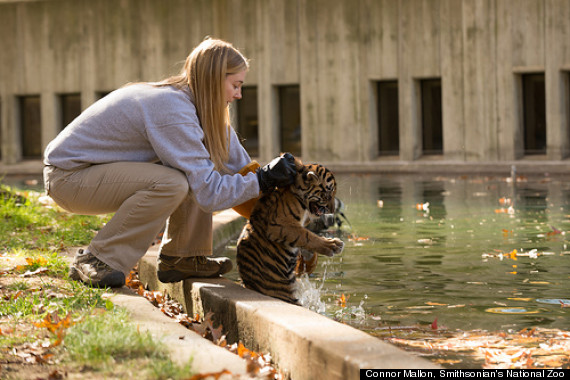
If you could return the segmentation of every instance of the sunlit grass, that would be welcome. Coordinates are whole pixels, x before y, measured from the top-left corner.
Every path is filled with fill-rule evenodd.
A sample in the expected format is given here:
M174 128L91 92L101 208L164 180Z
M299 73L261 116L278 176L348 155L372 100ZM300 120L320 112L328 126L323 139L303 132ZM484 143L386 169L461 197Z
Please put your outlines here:
M55 313L59 315L80 315L91 312L94 308L107 308L109 301L103 297L105 290L87 287L74 281L69 281L62 284L55 284L48 280L37 287L24 286L21 282L11 286L12 290L11 294L4 297L0 298L0 317L8 317L15 320L40 320L45 317L48 313Z
M59 255L57 251L49 250L28 250L19 248L15 248L9 252L11 257L19 257L25 260L25 264L19 265L12 269L15 274L23 274L26 272L32 272L39 269L45 269L45 274L55 277L63 278L67 275L68 269L68 263L65 258Z
M188 378L191 374L191 361L183 366L179 366L171 361L169 354L165 345L155 340L149 332L140 332L137 327L129 321L127 313L121 308L98 315L92 315L82 322L71 327L68 331L65 338L65 345L69 358L75 363L100 369L104 372L113 369L116 364L127 364L136 362L138 366L142 366L139 373L143 378L162 379L171 379Z
M135 376L139 379L182 379L191 376L191 362L181 366L172 362L165 345L155 339L148 333L142 333L130 322L126 310L115 308L104 289L92 288L68 278L69 261L60 253L68 248L87 245L110 216L80 216L67 213L48 200L39 198L43 195L39 192L16 190L0 184L0 254L8 259L0 265L0 276L4 276L0 300L0 360L8 360L14 347L45 346L47 340L51 344L63 338L63 344L54 346L60 353L58 360L81 373L87 368L94 372L101 372L103 377L128 378ZM51 330L53 320L71 320L72 327L66 326L55 333Z
M0 184L0 248L4 251L10 251L16 249L35 249L56 251L71 246L80 246L88 243L104 223L108 220L108 216L86 216L69 214L53 204L46 206L42 205L39 200L42 194L35 191L22 191Z

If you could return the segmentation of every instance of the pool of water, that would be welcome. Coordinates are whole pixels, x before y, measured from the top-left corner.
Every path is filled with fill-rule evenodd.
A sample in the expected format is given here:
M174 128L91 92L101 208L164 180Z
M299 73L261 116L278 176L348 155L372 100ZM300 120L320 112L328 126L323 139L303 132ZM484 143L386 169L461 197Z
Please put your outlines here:
M489 331L512 330L535 327L570 330L570 258L569 237L566 233L570 228L570 178L542 176L538 178L518 177L514 182L511 177L376 175L336 176L339 186L337 195L345 204L345 214L350 222L343 225L340 234L346 245L342 254L332 258L321 257L317 269L310 278L313 287L318 289L324 306L323 314L367 331L406 326L419 326L466 330L483 329ZM230 246L227 255L235 255L235 246ZM235 270L229 277L239 278Z

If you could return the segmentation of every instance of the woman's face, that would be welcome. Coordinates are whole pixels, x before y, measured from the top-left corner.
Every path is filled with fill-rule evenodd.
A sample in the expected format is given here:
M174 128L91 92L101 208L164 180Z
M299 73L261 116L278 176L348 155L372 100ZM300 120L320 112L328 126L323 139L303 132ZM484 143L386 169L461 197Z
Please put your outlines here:
M226 76L225 83L225 99L228 106L234 99L241 99L242 95L241 93L241 89L245 79L246 73L245 70L235 74L231 74Z

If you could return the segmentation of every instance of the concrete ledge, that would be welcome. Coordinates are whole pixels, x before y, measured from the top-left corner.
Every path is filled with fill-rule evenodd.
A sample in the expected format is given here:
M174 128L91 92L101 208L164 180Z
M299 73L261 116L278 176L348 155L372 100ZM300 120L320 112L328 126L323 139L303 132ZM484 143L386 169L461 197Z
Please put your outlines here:
M397 368L439 368L428 361L412 355L365 333L298 306L291 305L247 289L227 279L199 279L172 284L161 284L156 277L156 249L151 249L139 263L140 280L152 290L164 290L185 306L189 314L213 312L215 325L221 323L230 343L241 341L249 348L261 352L269 352L279 368L293 379L360 379L360 368L392 369ZM236 223L243 225L243 219L230 211L215 216L216 221L226 221L214 224L216 229L236 229ZM230 236L230 233L220 233L214 236ZM219 246L226 243L219 240L214 243Z
M185 364L192 358L192 369L198 373L218 372L224 369L229 370L234 375L247 375L247 362L238 356L202 337L198 334L186 328L173 319L168 317L142 297L127 288L123 287L115 290L111 300L115 305L126 308L129 312L131 321L140 327L140 331L148 331L158 340L164 343L168 349L172 359L179 364ZM234 378L229 375L223 378Z
M278 367L294 379L359 379L361 368L391 369L398 368L439 368L430 363L347 325L339 323L302 307L291 305L246 289L226 279L196 281L192 282L192 297L199 313L212 311L227 332L229 341L240 340L248 347L261 352L270 352Z

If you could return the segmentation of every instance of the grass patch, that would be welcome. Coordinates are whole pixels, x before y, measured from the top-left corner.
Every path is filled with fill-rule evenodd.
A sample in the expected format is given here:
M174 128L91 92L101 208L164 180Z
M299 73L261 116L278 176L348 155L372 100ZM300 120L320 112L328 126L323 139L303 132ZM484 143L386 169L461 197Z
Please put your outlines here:
M191 361L182 367L172 362L165 346L160 342L155 341L149 333L140 333L135 325L130 323L126 311L117 309L106 296L107 289L92 288L68 278L68 261L60 253L72 247L87 245L110 216L80 216L67 213L45 198L39 192L15 190L0 183L0 378L28 379L45 378L67 373L73 378L146 379L187 379L191 373ZM38 371L45 371L41 377Z
M58 254L58 252L50 250L27 250L19 248L11 250L10 255L13 257L19 257L25 259L26 264L18 265L13 269L14 273L23 275L27 272L32 272L41 269L46 269L41 273L60 278L66 278L68 271L68 263L65 258Z
M46 282L39 286L29 287L26 289L22 289L24 286L20 283L16 286L12 286L16 291L11 292L0 299L0 317L9 317L15 320L30 318L33 320L42 319L49 313L55 313L59 315L64 315L71 314L75 316L90 312L96 308L109 308L109 301L103 298L104 290L87 287L78 283L73 281L69 281L62 284L55 284L52 282Z
M83 322L74 326L69 329L65 338L65 346L69 357L74 363L100 369L104 372L116 369L116 364L127 364L127 368L133 366L128 364L136 362L140 370L139 374L145 377L153 379L176 379L189 377L191 373L191 361L182 367L172 362L165 345L155 340L149 332L140 333L136 326L129 322L127 313L122 309L117 309L100 315L92 315Z
M85 245L90 241L96 232L109 218L109 216L92 216L72 215L64 211L54 204L42 205L40 201L42 194L35 191L19 191L0 183L0 247L5 251L10 251L16 249L37 249L58 251L66 247Z

